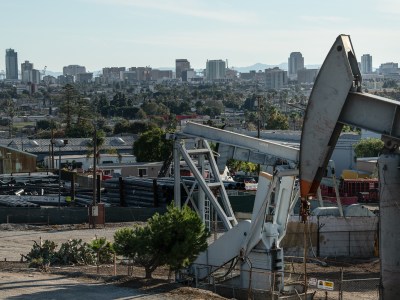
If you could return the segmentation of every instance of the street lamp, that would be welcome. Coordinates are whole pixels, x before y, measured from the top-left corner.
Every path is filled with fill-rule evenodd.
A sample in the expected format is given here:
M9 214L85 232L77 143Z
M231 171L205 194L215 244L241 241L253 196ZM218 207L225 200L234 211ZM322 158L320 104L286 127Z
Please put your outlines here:
M59 179L58 196L58 208L60 208L61 198L61 148L66 146L68 144L68 140L56 140L55 142L55 146L59 148L59 158L58 165Z

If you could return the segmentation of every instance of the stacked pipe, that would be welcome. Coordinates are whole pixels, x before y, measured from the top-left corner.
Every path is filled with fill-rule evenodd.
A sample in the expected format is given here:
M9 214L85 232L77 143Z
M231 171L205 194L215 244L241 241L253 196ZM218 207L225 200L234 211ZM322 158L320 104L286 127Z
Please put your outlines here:
M174 187L173 179L167 181L160 179L145 178L137 177L128 177L122 180L118 179L110 179L103 182L103 187L105 188L107 197L107 202L113 205L117 205L133 207L150 207L165 206L169 200L172 200L173 187Z
M38 207L38 205L24 199L24 197L14 196L8 196L0 195L0 206L13 207Z

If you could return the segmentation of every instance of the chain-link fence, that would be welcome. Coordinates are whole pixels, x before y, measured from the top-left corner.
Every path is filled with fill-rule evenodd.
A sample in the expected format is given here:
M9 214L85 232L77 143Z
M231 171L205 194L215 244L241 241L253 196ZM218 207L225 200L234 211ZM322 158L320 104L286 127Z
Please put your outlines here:
M379 299L379 290L380 278L363 278L361 279L342 279L340 283L340 289L339 300L348 300L357 299L374 300Z
M187 277L187 281L182 280L185 276L179 278L179 282L186 283L199 288L209 290L228 298L243 299L277 299L278 295L294 295L304 293L304 285L307 281L307 295L313 295L313 300L379 300L379 286L380 280L375 273L363 272L355 272L351 269L345 270L337 268L333 271L329 266L323 271L314 264L307 264L307 277L302 269L303 265L299 263L287 262L283 276L280 272L272 272L268 270L251 267L246 271L240 265L240 261L234 261L223 266L199 265L195 275ZM87 274L108 276L125 275L144 277L144 269L134 266L124 259L114 264L82 267L82 271ZM164 269L159 272L164 275L168 272ZM203 271L209 275L204 277L200 275ZM66 271L70 268L66 267L57 271ZM173 275L169 274L168 279L173 280ZM71 267L71 271L77 271Z
M300 262L296 268L293 263L289 263L285 270L283 277L284 283L284 287L280 284L282 277L280 273L256 268L251 268L246 272L237 265L229 264L223 267L211 266L199 266L200 269L206 269L212 274L203 279L195 278L195 286L201 288L205 288L229 298L244 299L260 299L261 295L265 299L274 299L279 295L288 295L289 291L293 294L300 294L304 292L304 286L307 282L307 295L313 294L313 300L375 300L379 299L379 278L375 277L378 274L372 273L367 273L355 272L350 269L346 270L335 268L334 272L328 267L324 271L310 264L305 276ZM249 284L243 287L243 280ZM216 272L212 272L215 268Z

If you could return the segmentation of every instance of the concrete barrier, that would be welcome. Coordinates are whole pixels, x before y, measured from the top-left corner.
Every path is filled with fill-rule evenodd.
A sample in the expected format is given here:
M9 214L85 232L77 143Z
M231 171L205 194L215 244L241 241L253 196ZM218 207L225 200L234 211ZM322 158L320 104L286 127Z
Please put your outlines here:
M48 208L10 207L2 207L0 210L0 223L19 223L44 225L45 224L51 225L55 224L59 225L64 224L73 224L88 223L88 208L82 207L64 207L58 208L54 207ZM164 208L142 208L108 207L105 210L105 219L106 223L124 222L141 221L145 221L157 212L162 214L167 210Z

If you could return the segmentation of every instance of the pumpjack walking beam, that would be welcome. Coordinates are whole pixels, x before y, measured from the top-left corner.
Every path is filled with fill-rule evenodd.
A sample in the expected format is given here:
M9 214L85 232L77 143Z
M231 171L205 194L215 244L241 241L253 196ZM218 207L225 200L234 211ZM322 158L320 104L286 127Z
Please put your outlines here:
M300 184L302 200L302 211L304 220L306 219L308 206L307 197L315 194L344 124L348 124L380 133L385 144L385 148L378 161L380 182L380 240L381 270L381 299L400 299L400 286L397 281L400 276L400 256L397 251L400 246L400 227L398 223L400 216L400 210L397 204L400 193L400 155L397 148L400 143L400 102L361 92L361 85L362 79L349 35L339 35L329 52L321 68L314 85L308 104L304 120L300 148Z

